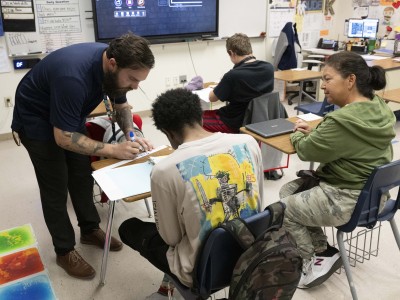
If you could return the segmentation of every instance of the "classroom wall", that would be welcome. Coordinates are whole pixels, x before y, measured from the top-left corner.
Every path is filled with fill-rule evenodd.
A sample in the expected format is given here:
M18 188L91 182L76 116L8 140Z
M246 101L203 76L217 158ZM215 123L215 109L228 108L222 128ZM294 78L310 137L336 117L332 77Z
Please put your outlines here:
M172 78L181 75L186 75L188 80L197 75L202 76L204 81L218 81L226 71L232 68L232 64L226 52L224 40L217 40L213 41L198 41L186 43L178 43L158 45L150 45L155 57L155 67L150 73L146 81L140 84L141 89L134 91L128 93L128 102L133 106L133 110L137 112L150 110L153 99L159 94L169 88L177 87L182 85L173 85ZM8 58L5 63L10 64L11 72L4 73L0 73L0 136L11 132L10 128L12 119L13 108L6 108L4 104L4 97L11 97L13 104L15 91L18 84L27 71L25 70L14 71L12 68L12 59ZM94 31L93 20L84 19L89 15L85 11L91 10L91 0L80 1L82 29L86 41L94 41ZM254 55L260 59L265 59L266 55L266 47L265 39L261 38L252 38L252 43ZM4 36L0 38L0 48L6 49L6 42ZM166 77L170 78L171 84L168 88L166 85Z
M156 45L152 45L151 48L155 56L155 67L150 73L146 81L141 83L141 90L133 91L128 94L128 101L133 106L133 110L137 112L150 110L153 99L168 88L174 88L172 78L181 75L186 75L188 80L197 75L203 76L204 81L218 81L226 71L233 67L226 53L224 40L216 40L214 41L198 41L194 42ZM8 73L0 73L0 136L11 132L10 127L12 118L13 108L5 108L3 98L11 96L13 103L15 90L21 78L25 75L27 71L12 71ZM352 1L346 0L337 0L333 6L335 15L331 17L331 21L325 23L329 30L326 38L336 39L339 34L341 40L345 39L343 35L345 19L352 17L353 10ZM253 53L257 58L273 62L272 50L273 38L268 38L268 29L266 38L252 38ZM80 1L82 28L85 41L94 41L94 34L93 21L86 19L88 15L85 11L91 10L91 0ZM269 5L279 2L285 2L298 3L294 0L286 1L256 0L266 2L266 18L268 18ZM6 47L4 37L0 37L0 47ZM166 87L166 77L170 78L171 86ZM6 62L11 66L12 60L8 58ZM233 22L240 16L236 16L231 18ZM287 20L290 21L298 21L299 19Z

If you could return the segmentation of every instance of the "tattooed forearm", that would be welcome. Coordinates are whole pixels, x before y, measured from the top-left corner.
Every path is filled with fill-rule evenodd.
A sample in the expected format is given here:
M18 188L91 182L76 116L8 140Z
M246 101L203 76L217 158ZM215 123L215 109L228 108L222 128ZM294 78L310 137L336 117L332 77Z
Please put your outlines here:
M126 107L116 110L116 120L122 131L125 132L129 129L133 128L132 113L130 109L131 108Z
M68 138L63 145L59 145L66 149L83 154L90 155L94 155L105 147L104 143L90 139L84 135L80 133L76 132L72 132L62 131L63 136L67 138Z

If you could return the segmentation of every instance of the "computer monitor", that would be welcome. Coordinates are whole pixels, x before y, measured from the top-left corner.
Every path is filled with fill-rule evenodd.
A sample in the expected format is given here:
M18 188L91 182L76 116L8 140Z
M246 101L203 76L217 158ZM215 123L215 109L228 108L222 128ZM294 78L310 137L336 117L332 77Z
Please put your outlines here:
M376 40L377 36L378 29L379 23L379 19L364 19L363 22L364 23L363 30L363 38L367 38L369 39Z
M346 35L350 38L361 38L376 39L378 30L379 20L377 19L349 19L348 30L348 34Z

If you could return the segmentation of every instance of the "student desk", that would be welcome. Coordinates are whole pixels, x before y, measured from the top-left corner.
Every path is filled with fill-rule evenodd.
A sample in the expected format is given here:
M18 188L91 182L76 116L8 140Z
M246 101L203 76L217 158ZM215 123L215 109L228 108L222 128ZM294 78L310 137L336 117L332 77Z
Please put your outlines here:
M384 70L388 71L393 70L400 69L400 62L395 61L391 58L386 58L388 59L381 59L377 60L367 61L367 63L370 67L375 66L381 66Z
M108 216L104 249L103 254L101 271L100 280L100 284L104 285L107 266L108 257L111 238L112 221L113 222L115 201L109 201L109 209ZM125 166L133 164L142 163L148 160L150 156L163 156L171 154L173 150L170 146L165 148L147 155L133 161L127 163L119 166ZM96 161L91 164L93 171L95 171L109 166L122 161L117 159L105 159L103 160ZM133 195L130 197L122 199L126 202L132 202L150 197L152 193L148 192L143 194Z
M106 115L107 113L105 106L105 105L102 100L102 102L88 115L88 118L97 117L97 116Z
M308 70L298 70L290 69L292 70L275 71L274 74L274 78L278 80L281 80L287 82L296 82L294 81L300 82L300 95L298 103L299 106L301 103L301 99L303 95L309 98L314 101L317 101L317 99L313 97L304 91L304 81L320 79L322 78L322 72L318 71ZM298 115L299 111L297 111Z
M248 134L255 138L258 141L266 144L286 154L295 154L296 152L290 140L290 133L276 136L268 138L265 138L249 130L244 127L240 127L240 132ZM317 120L306 122L314 128L322 121L322 118ZM294 123L299 119L296 117L291 117L287 119ZM313 169L313 162L310 162L310 169Z
M377 92L377 96L378 95L384 99L385 101L390 102L400 103L400 88L396 88L398 89L389 90L385 90Z
M240 132L248 134L252 136L258 141L266 144L286 154L295 154L296 152L290 140L290 133L276 136L268 138L265 138L249 130L244 127L240 127ZM309 124L314 128L322 121L322 118L317 120L306 122ZM298 119L297 117L291 117L287 119L291 122L295 123Z

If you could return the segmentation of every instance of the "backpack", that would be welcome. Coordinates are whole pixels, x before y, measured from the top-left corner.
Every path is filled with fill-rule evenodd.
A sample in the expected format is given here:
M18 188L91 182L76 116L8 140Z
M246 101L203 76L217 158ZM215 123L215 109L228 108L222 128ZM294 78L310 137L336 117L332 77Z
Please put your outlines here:
M113 143L114 139L112 128L112 124L111 120L107 117L97 117L87 121L96 124L103 128L105 131L103 137L103 142L106 143ZM126 141L126 139L123 131L122 131L117 123L114 123L115 128L115 142L117 143L121 143L125 141ZM135 123L133 123L135 136L141 137L145 137L144 136L142 132Z
M276 202L267 207L271 214L268 229L257 237L253 234L247 225L245 220L237 218L220 225L222 227L233 235L238 242L245 251L241 255L234 268L230 283L229 296L229 300L255 299L270 300L285 299L291 299L296 290L299 281L301 276L302 266L302 259L295 242L292 236L282 227L285 205L281 202Z

